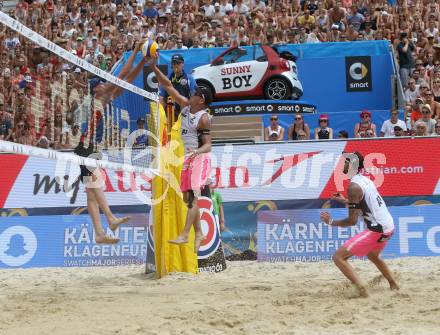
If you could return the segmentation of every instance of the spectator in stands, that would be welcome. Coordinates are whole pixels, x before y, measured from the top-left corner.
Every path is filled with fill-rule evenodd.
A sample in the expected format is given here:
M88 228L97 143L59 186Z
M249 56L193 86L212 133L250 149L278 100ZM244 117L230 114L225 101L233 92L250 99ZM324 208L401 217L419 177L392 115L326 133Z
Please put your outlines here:
M405 135L405 132L403 128L399 126L394 126L394 137L401 137Z
M422 106L422 116L416 123L418 124L422 122L425 123L426 127L426 132L427 130L428 135L430 135L434 132L436 123L436 120L432 119L431 116L432 112L430 106L431 105L426 104Z
M288 139L291 140L299 140L298 135L299 137L299 131L303 131L304 133L305 134L300 136L304 137L300 139L310 139L310 129L308 125L304 121L303 116L299 113L298 112L295 116L294 123L289 127L288 132Z
M392 109L391 112L391 116L389 120L384 121L384 122L381 129L380 136L383 137L392 137L396 135L394 133L396 126L400 127L403 131L407 131L406 125L404 121L398 119L399 113L400 112L396 109Z
M433 94L432 90L427 90L424 95L425 103L429 105L431 109L432 113L432 118L437 119L440 117L440 103L435 101L433 98Z
M414 123L422 117L422 107L424 104L424 100L420 97L418 97L412 107L410 115L410 127L407 128L413 129Z
M338 132L338 139L348 139L348 132L344 130L342 130Z
M433 100L439 103L440 103L440 78L432 78L432 81L431 90L433 94ZM440 117L438 114L436 115L439 117ZM440 64L440 60L438 63Z
M285 129L283 127L279 125L278 120L278 116L276 115L272 115L270 119L270 121L271 121L269 126L265 128L264 135L264 140L267 141L282 141L284 138Z
M425 123L421 121L417 121L414 126L415 130L414 136L428 136L427 127Z
M321 114L318 123L319 121L319 127L314 129L315 139L333 139L333 129L329 127L329 119L327 114Z
M48 149L50 145L50 143L47 137L45 136L41 136L37 144L37 147L45 149Z
M415 46L413 42L409 40L407 32L402 32L400 36L400 42L397 46L398 55L399 57L400 75L403 87L407 85L409 79L414 68L414 61L412 53L415 51Z
M440 136L440 120L437 120L435 127L435 130L433 134L431 135L436 136Z
M3 101L0 100L0 140L4 140L9 141L13 139L12 136L12 127L13 129L11 116L4 109L4 105Z
M376 127L374 123L372 123L371 118L371 114L372 113L367 110L363 110L360 114L361 121L355 125L354 132L356 138L363 137L367 137L367 131L368 133L369 137L376 137Z
M134 146L138 148L146 148L148 144L147 135L145 128L145 119L141 118L138 118L137 121L137 126L138 128L136 134Z
M412 78L408 80L408 86L405 90L405 99L408 105L409 104L413 104L418 96L420 95L419 88L419 87L420 86L416 85L416 81Z

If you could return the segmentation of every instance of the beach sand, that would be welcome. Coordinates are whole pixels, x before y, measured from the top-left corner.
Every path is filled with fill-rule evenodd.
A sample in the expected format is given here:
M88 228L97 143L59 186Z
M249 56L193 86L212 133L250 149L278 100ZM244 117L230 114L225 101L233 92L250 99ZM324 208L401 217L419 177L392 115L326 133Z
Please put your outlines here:
M440 281L439 258L404 258L389 261L390 267L396 274L401 288L400 292L390 291L385 280L373 280L379 274L371 263L363 261L352 261L364 281L368 283L370 295L367 299L357 298L355 290L331 263L287 263L229 262L227 271L217 274L202 274L198 275L174 274L159 280L143 274L143 266L88 268L65 268L0 270L0 334L13 335L106 334L323 334L440 334Z

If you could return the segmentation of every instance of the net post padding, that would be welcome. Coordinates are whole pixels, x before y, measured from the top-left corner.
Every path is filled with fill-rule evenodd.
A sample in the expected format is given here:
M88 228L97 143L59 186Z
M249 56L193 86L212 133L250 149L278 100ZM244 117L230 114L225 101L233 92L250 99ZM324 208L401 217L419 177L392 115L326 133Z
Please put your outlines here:
M161 104L158 109L156 103L150 103L150 122L158 124L158 132L152 132L158 135L156 143L161 142L160 149L157 159L160 162L158 166L159 174L153 178L152 192L153 204L153 222L155 259L156 271L156 276L160 278L166 275L170 272L180 272L197 273L198 269L198 265L197 256L194 252L194 233L192 229L189 238L189 243L180 246L171 244L167 241L176 237L183 228L185 224L187 209L183 201L179 186L180 174L184 153L183 144L180 139L180 121L175 124L171 132L171 139L168 143L168 138L166 128L167 124L165 112ZM159 201L154 201L158 199L162 199Z

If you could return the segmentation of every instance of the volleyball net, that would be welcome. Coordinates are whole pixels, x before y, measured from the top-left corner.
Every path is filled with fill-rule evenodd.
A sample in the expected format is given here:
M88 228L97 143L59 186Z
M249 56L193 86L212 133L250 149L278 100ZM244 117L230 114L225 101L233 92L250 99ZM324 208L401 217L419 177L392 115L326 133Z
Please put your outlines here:
M21 154L94 167L143 173L158 171L160 162L160 131L161 117L159 111L157 89L147 91L137 86L142 86L145 68L140 52L128 56L118 52L120 41L108 41L105 48L101 48L95 41L102 36L90 35L73 29L61 34L59 24L50 24L49 30L41 34L28 28L22 23L0 11L0 24L5 36L5 46L2 51L1 64L3 87L0 97L3 107L1 118L3 126L0 135L0 152ZM94 156L82 157L72 153L79 146L100 154L98 159Z

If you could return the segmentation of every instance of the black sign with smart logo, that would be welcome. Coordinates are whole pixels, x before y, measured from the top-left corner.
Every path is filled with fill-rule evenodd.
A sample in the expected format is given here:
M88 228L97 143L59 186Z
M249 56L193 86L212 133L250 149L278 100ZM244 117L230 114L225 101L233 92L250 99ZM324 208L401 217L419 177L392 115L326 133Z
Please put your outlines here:
M353 92L372 91L372 85L371 62L371 56L358 56L354 57L345 57L346 73L346 87L348 92Z
M159 87L156 77L154 73L149 67L145 66L143 69L144 85L144 90L148 92L155 93L159 92L158 91L158 87ZM168 66L166 65L158 65L157 67L166 75L168 74Z

